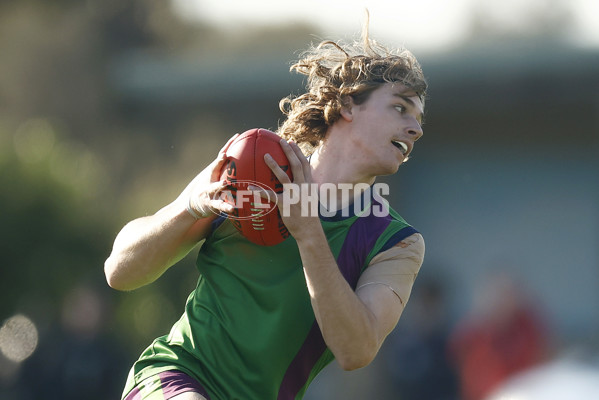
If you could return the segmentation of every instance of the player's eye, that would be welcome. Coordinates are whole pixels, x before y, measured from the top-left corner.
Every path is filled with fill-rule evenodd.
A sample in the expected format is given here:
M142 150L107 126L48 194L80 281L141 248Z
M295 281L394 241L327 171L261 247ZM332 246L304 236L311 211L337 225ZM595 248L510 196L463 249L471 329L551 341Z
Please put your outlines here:
M402 113L406 111L406 107L405 107L402 105L395 105L394 107L397 111L402 112Z

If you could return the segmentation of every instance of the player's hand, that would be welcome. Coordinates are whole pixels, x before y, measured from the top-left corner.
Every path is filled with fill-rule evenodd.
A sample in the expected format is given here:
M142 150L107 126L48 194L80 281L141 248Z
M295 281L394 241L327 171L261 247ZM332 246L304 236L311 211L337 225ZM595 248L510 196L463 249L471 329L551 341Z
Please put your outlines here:
M311 215L309 206L306 210L302 209L302 205L301 196L308 195L310 190L316 190L315 185L312 185L312 180L311 167L308 160L304 155L298 145L294 142L281 139L280 144L289 162L293 178L293 182L289 177L279 166L273 158L266 154L264 158L266 163L281 183L284 189L282 193L260 191L263 197L270 196L276 196L281 217L291 235L298 240L304 235L310 235L313 231L315 224L321 225L317 214ZM285 199L289 199L291 196L285 196L284 192L290 190L297 190L300 194L300 199L292 204L284 204Z
M216 159L209 164L190 184L188 188L187 207L188 212L197 219L209 217L224 213L229 213L233 211L233 206L220 199L218 195L226 186L225 180L220 180L222 169L226 161L226 151L231 144L239 134L234 134L220 150Z

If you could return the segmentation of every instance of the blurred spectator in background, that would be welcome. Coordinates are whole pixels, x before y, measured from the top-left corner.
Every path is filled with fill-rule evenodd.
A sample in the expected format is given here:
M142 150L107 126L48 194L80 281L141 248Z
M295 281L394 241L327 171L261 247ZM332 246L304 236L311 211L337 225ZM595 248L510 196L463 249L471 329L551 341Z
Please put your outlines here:
M405 317L410 317L408 322L399 326L390 338L390 347L388 359L389 371L399 398L404 399L437 400L454 400L458 399L457 377L448 359L446 351L449 333L447 307L446 289L440 279L420 277L420 281L416 285L410 302L411 308Z
M108 304L100 290L84 285L78 285L65 296L61 312L61 325L54 327L41 337L38 349L31 357L24 362L20 373L17 400L55 399L102 400L119 398L125 372L122 366L129 360L123 360L124 354L115 341L109 339L104 329Z
M449 350L459 372L461 395L463 400L479 400L483 399L510 376L535 366L544 359L547 345L546 330L538 312L513 277L504 272L494 272L483 283L477 286L478 291L475 295L472 314L459 322L451 337Z

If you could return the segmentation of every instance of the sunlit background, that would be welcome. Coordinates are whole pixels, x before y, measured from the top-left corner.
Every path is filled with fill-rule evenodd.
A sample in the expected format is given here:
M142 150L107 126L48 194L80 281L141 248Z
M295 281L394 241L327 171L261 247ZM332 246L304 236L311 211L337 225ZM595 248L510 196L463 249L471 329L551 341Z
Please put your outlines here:
M510 0L500 2L488 0L455 0L447 3L434 0L410 1L386 1L334 0L327 1L309 0L300 2L264 1L253 2L229 1L173 0L172 4L176 13L186 20L208 24L230 32L242 32L249 29L267 26L280 27L309 22L318 28L314 35L339 38L351 37L363 20L364 10L368 9L371 15L371 32L378 38L388 44L403 44L414 51L438 51L451 46L459 45L473 38L472 34L478 24L483 24L485 28L494 33L515 36L540 33L559 34L576 44L593 46L599 45L599 27L597 23L599 4L591 0L528 0L524 1Z
M370 35L389 47L405 45L420 59L430 84L425 132L411 159L396 176L384 178L392 185L391 204L427 238L427 256L407 310L372 366L348 374L331 364L305 395L307 400L334 399L486 399L551 400L570 387L579 388L568 399L599 399L599 156L599 2L592 0L321 1L284 2L280 1L106 0L0 1L0 297L0 399L111 399L119 397L130 365L154 337L167 333L197 280L193 253L154 284L126 294L108 289L102 271L116 234L129 219L152 213L174 198L232 134L256 127L275 129L282 118L277 100L302 88L301 78L288 72L290 62L311 43L326 39L354 40L360 31L366 7L370 12Z

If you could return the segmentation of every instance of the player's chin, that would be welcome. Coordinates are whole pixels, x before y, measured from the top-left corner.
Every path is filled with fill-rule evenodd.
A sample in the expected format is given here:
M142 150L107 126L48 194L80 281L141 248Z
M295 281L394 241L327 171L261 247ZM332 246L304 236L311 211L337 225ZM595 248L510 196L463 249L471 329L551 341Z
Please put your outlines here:
M390 164L386 166L387 171L383 174L381 175L391 175L397 173L400 167L403 163L404 162L403 160L399 160L399 161L391 163L388 163Z
M378 169L376 176L385 176L392 175L398 172L399 168L400 167L402 163L396 163L398 164L391 165L387 165Z

